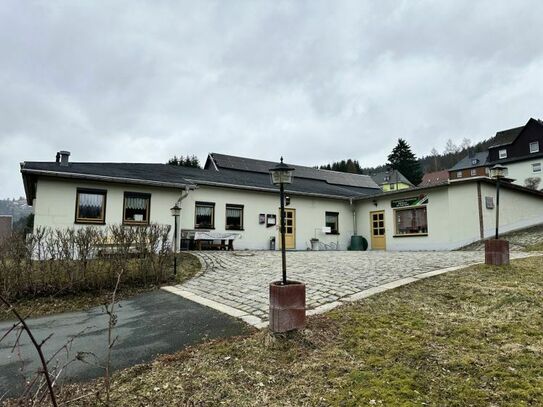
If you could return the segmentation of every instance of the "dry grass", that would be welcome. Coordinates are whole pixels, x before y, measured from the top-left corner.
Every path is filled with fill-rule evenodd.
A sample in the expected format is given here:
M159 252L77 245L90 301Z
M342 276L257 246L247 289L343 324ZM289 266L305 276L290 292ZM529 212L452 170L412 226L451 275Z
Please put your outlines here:
M72 292L68 291L60 291L55 295L47 295L43 296L25 297L13 302L22 315L30 315L34 317L49 315L65 312L69 312L85 310L111 302L111 290L107 289L93 290ZM178 256L178 272L175 279L170 271L172 278L164 284L175 284L183 282L192 277L200 271L201 265L199 261L194 255L187 253L180 253ZM160 287L155 284L144 284L140 282L132 280L121 284L118 295L119 300L126 299L138 294L154 290ZM0 321L13 319L13 315L9 310L2 308L0 311Z
M510 267L497 268L476 266L418 282L337 309L325 315L311 318L305 332L280 338L272 338L264 331L249 336L209 342L172 355L159 357L155 362L121 371L114 376L112 397L114 406L268 406L358 406L362 405L405 406L510 406L543 404L543 316L541 311L543 288L543 257L515 260ZM64 400L90 395L68 405L100 405L96 395L100 390L100 381L66 386L60 396Z

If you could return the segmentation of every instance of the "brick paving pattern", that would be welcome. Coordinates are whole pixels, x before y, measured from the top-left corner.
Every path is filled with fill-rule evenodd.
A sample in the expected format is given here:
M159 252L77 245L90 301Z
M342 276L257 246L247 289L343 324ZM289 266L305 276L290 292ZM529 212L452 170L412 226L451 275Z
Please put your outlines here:
M450 267L465 265L484 261L484 253L479 251L427 252L381 252L375 251L359 252L337 251L319 251L315 252L287 252L287 271L289 279L306 282L307 308L311 309L328 304L370 288L422 273ZM268 317L268 286L271 281L279 280L281 275L281 254L277 252L256 251L222 252L213 252L193 252L201 261L203 265L202 272L194 278L176 287L209 300L237 309L266 321ZM511 253L512 258L523 256L519 253Z

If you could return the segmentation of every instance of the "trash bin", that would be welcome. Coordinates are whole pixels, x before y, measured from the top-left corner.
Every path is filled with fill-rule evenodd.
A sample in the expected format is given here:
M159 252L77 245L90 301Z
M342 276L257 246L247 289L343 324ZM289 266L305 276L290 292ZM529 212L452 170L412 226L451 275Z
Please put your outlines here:
M310 239L311 245L311 250L316 251L320 250L319 249L319 240L315 238L311 238L313 239Z
M272 251L274 251L276 246L276 239L273 235L273 237L270 237L269 248Z
M350 250L357 251L363 251L367 250L368 246L368 242L367 241L363 236L357 235L352 235L351 238Z

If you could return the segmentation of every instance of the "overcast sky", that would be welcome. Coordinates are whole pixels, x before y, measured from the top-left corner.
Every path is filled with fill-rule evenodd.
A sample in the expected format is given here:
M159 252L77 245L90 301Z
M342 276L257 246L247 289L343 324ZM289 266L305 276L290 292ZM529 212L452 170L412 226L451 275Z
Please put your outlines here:
M412 1L185 1L38 1L1 0L0 8L0 197L20 196L23 190L19 169L20 161L53 160L57 150L71 150L73 161L165 162L172 154L195 154L203 161L209 151L273 160L283 154L288 162L311 165L352 157L365 166L382 164L399 136L407 139L418 156L427 155L433 147L442 152L448 137L459 143L465 137L475 141L490 137L498 130L523 125L530 117L543 118L543 1L529 1Z

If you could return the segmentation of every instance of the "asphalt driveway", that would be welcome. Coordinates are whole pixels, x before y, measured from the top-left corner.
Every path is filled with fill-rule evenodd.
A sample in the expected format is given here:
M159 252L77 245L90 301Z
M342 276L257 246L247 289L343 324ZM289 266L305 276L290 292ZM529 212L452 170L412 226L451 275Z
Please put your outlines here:
M116 370L152 360L158 354L171 353L209 338L217 338L238 335L248 332L247 325L239 320L181 297L161 290L147 293L120 302L116 312L119 319L114 333L119 337L112 352L112 368ZM87 363L77 360L73 361L62 374L63 381L84 380L103 376L103 369L94 365L103 363L107 349L107 332L108 318L102 306L83 312L68 313L28 320L38 341L42 340L52 333L44 348L46 355L51 355L73 338L69 352L62 352L54 359L62 366L68 361L74 359L78 352L84 352ZM23 333L20 347L12 349L16 338L13 333L0 344L0 397L5 394L12 396L19 394L23 388L23 376L36 371L38 367L38 357L27 336ZM14 322L1 322L0 327L0 337L12 326Z

